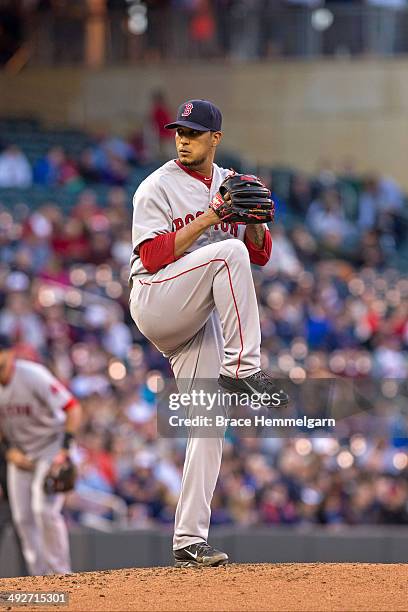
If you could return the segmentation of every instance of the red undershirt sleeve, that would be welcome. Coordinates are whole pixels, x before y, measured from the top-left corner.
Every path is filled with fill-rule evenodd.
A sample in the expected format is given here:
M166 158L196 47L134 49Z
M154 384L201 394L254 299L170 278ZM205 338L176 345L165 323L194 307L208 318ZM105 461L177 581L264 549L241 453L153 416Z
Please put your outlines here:
M140 258L145 269L150 273L154 273L165 266L177 260L174 253L175 247L175 239L176 231L159 235L152 239L147 240L140 245L139 250Z
M271 235L269 229L266 229L264 237L264 243L262 248L258 248L255 244L251 242L247 236L246 231L244 237L244 242L248 250L251 263L256 265L263 266L269 261L271 255L272 247L272 240Z
M63 409L64 411L68 411L75 407L79 405L77 400L73 397L71 397L71 399L64 405Z

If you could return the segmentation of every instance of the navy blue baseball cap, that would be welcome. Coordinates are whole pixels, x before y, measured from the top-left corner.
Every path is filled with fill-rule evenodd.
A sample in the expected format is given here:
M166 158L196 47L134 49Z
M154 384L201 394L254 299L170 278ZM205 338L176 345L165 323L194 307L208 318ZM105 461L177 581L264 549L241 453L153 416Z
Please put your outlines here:
M220 131L222 123L222 116L221 112L217 106L207 100L191 100L182 104L178 109L176 122L171 123L164 126L168 129L173 129L180 126L203 132L206 131Z

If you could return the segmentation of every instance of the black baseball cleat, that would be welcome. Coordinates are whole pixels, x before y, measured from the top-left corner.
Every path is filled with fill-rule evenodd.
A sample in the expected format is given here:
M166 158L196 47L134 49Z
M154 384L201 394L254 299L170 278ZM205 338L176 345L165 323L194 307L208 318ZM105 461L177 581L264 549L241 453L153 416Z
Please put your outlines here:
M173 551L175 563L175 567L212 567L224 565L228 563L228 555L225 553L215 549L205 542L202 542L193 544L181 549L178 549Z
M288 395L283 389L279 389L274 380L263 371L261 370L246 378L238 378L228 377L224 375L220 375L218 382L221 387L232 393L253 395L253 394L269 396L270 402L266 407L279 409L286 407L289 403L290 399Z

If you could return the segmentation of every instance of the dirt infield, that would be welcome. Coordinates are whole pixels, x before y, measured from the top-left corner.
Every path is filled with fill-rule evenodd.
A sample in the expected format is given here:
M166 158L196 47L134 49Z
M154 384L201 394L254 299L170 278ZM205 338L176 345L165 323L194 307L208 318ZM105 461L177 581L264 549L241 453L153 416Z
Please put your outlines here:
M193 612L290 611L353 612L357 611L386 612L408 611L408 564L292 564L283 564L231 565L218 568L196 570L192 569L158 568L134 569L82 573L59 576L0 579L0 591L68 591L70 599L69 606L0 606L0 610L29 610L122 611Z

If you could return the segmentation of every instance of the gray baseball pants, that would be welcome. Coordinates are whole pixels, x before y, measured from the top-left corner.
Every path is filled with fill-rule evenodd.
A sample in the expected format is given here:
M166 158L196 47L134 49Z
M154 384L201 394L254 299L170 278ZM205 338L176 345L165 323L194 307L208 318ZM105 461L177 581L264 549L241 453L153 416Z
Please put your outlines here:
M260 370L260 328L257 302L248 252L243 242L237 239L227 239L195 250L150 276L134 277L130 300L130 310L132 317L139 329L169 360L179 388L191 380L190 388L194 387L194 381L202 379L218 379L220 373L230 377L245 378ZM173 549L179 549L198 542L207 541L211 511L211 502L221 464L223 441L221 437L199 437L191 435L187 443L180 498L176 510Z
M7 475L9 500L13 521L20 539L25 560L30 575L60 574L71 573L68 534L66 524L61 512L64 501L64 494L47 495L43 490L44 479L52 461L48 458L36 460L34 471L22 470L10 462L7 466Z

